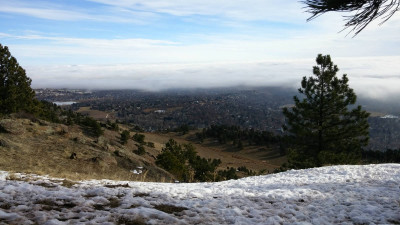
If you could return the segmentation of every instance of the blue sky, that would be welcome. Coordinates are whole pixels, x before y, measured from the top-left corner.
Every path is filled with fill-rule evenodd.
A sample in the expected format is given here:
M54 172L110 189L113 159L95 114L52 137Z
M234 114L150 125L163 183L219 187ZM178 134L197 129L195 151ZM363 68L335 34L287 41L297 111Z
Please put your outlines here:
M334 13L322 16L310 22L305 22L309 16L299 1L287 0L238 0L234 1L222 0L88 0L0 0L0 43L9 47L11 51L33 80L33 87L110 88L139 88L153 90L178 87L192 88L243 85L283 85L297 87L302 77L311 75L311 70L317 53L330 54L343 73L347 73L354 88L362 94L377 98L383 98L399 92L400 80L400 18L398 14L381 26L374 23L356 37L340 31L344 24L342 15Z

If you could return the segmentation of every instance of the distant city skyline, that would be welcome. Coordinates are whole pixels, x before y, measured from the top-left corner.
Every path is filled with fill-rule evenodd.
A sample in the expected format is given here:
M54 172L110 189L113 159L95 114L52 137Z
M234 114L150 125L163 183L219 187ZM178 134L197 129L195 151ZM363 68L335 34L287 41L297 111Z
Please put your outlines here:
M32 84L34 88L57 87L97 89L134 88L153 90L176 88L219 87L241 85L257 86L268 85L298 87L303 76L311 76L317 53L330 54L334 62L340 68L339 75L348 74L351 86L359 94L380 99L395 95L400 96L400 18L399 14L380 26L376 23L371 24L354 39L351 34L346 37L347 31L339 32L343 27L344 22L341 14L334 13L321 16L310 22L305 22L309 16L299 1L284 0L220 1L198 0L176 1L154 0L150 1L138 0L15 0L11 1L0 0L0 43L9 47L11 52L33 80Z

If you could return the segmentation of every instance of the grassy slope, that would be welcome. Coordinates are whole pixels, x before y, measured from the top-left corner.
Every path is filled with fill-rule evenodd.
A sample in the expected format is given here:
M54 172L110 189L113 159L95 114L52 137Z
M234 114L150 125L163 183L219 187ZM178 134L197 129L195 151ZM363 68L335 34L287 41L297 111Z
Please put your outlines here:
M287 159L279 156L275 148L247 146L244 150L238 151L236 147L228 144L222 145L209 139L200 144L193 137L193 132L184 136L174 133L161 134L155 133L144 133L146 142L151 142L155 143L155 148L145 147L147 153L143 156L139 156L133 153L137 149L135 141L131 140L125 145L121 145L119 141L120 134L114 131L106 130L103 136L96 138L89 136L78 126L68 126L40 121L33 122L27 119L0 119L0 124L12 133L0 133L0 170L41 174L48 174L52 176L67 178L76 180L85 179L103 179L153 181L171 181L171 175L154 165L155 158L161 151L167 141L172 138L181 143L192 143L201 157L222 159L222 163L219 169L244 166L254 171L266 170L270 172L279 167ZM144 166L148 171L138 175L131 173L138 166ZM77 153L77 159L69 159L72 153ZM121 129L130 129L127 126L121 125Z
M192 143L200 157L221 159L222 163L219 169L225 169L228 167L238 167L245 166L249 169L256 171L266 170L271 172L275 169L280 167L286 161L286 157L279 156L279 152L275 147L259 146L247 146L242 150L238 151L236 147L228 144L222 145L211 139L207 139L204 143L198 143L193 137L195 132L193 132L183 136L176 133L159 134L157 133L145 133L146 137L146 141L154 142L157 150L161 150L164 144L171 138L181 143Z
M88 136L77 126L73 126L67 127L63 125L44 122L33 122L27 119L1 119L0 124L12 133L0 133L0 169L9 171L35 173L67 178L72 179L104 179L102 178L121 180L169 181L172 181L172 176L168 173L153 165L154 158L148 155L142 157L133 153L136 147L131 139L127 145L121 145L118 139L120 135L116 132L106 130L104 136L97 138ZM147 171L139 175L132 174L131 171L138 166L144 166ZM77 159L69 159L73 152L77 154Z

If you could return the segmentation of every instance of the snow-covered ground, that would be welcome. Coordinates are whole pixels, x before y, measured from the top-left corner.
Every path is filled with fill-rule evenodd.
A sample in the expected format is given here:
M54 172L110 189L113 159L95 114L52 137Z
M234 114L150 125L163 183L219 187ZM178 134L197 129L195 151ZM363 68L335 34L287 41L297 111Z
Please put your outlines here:
M59 179L21 174L11 175L12 180L6 178L10 176L7 172L0 172L0 224L322 224L400 224L400 164L381 164L379 165L353 166L336 166L294 171L270 175L253 177L216 183L200 183L186 184L127 182L120 182L105 180L82 181L68 188L66 183Z

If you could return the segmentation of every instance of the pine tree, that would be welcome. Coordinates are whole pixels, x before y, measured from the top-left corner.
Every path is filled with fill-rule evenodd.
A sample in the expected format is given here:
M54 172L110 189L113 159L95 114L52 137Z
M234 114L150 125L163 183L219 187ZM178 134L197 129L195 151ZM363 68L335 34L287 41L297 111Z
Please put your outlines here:
M287 124L283 127L288 133L291 147L288 155L290 167L295 168L304 168L317 166L321 166L327 164L343 164L356 163L360 160L362 147L368 144L369 126L367 121L369 114L359 106L353 106L356 102L356 95L353 90L349 87L347 75L344 74L341 79L337 78L336 74L339 70L337 66L333 64L329 55L323 56L319 54L316 60L317 64L313 69L313 73L316 77L303 78L298 92L305 97L301 99L294 95L294 100L295 106L290 109L284 107L283 114L285 115Z
M123 145L127 144L128 141L130 137L130 132L128 130L124 130L120 135L121 135L120 138L121 141Z
M13 57L9 51L7 46L3 47L0 43L0 113L5 114L14 113L23 110L29 112L33 112L35 105L34 99L35 95L34 91L30 87L31 83L31 79L27 77L24 69L18 64L17 60Z

